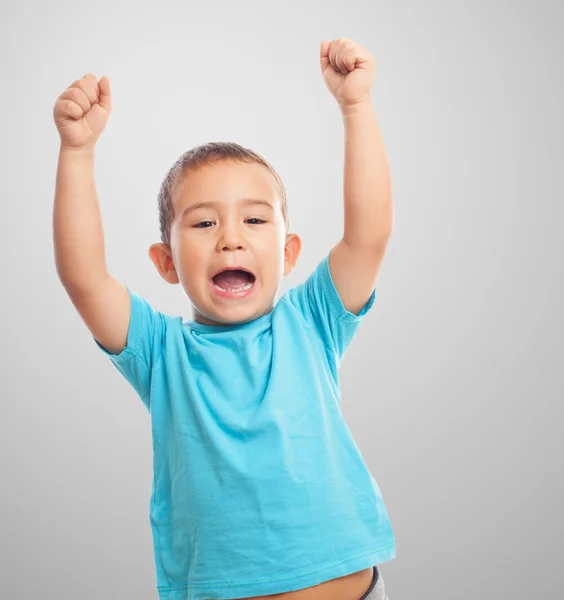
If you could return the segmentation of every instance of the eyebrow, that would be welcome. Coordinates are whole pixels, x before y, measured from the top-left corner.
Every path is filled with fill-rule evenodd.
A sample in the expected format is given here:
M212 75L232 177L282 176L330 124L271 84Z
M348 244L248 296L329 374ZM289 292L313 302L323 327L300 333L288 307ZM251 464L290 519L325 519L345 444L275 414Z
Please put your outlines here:
M189 206L184 210L180 216L181 219L189 214L194 211L201 208L213 208L218 206L222 203L215 201L201 201L193 204ZM245 205L259 205L264 206L268 208L273 211L274 209L271 203L266 200L262 199L243 199L239 201Z

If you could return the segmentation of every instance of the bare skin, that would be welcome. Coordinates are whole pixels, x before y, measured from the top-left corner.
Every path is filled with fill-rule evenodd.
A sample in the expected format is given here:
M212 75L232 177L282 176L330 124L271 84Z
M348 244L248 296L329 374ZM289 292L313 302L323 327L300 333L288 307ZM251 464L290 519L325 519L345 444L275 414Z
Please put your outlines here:
M315 586L294 591L270 595L236 599L237 600L359 600L367 591L372 583L373 575L373 567L369 568L341 577L327 581Z

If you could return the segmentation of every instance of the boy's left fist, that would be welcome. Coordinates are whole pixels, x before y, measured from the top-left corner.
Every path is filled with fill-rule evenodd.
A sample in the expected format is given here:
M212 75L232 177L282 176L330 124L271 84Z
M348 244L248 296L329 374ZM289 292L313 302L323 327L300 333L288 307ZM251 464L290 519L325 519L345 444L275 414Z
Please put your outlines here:
M376 67L374 58L367 50L358 44L346 38L340 38L330 42L326 40L321 41L320 56L321 71L326 84L329 90L333 95L341 108L363 102L370 99L370 89L374 79Z

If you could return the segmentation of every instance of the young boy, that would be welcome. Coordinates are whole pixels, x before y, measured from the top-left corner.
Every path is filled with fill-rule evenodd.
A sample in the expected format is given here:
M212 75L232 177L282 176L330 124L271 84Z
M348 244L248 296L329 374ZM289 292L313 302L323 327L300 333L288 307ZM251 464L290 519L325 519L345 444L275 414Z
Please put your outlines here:
M338 101L345 126L345 234L307 279L274 302L282 277L292 272L301 250L300 236L289 232L284 186L273 168L261 156L236 144L209 143L184 154L165 177L159 196L161 243L151 245L149 255L165 282L181 285L193 306L192 321L163 314L108 273L105 261L103 233L94 180L94 149L112 110L108 77L97 80L91 73L72 84L55 102L54 116L61 138L54 211L55 262L62 283L99 347L135 389L151 415L155 474L150 509L159 599L166 600L243 599L283 600L386 600L385 586L376 565L395 558L395 539L379 487L367 468L341 413L338 366L375 296L374 285L393 226L389 168L369 93L375 70L374 59L365 49L345 38L321 43L321 69L328 88Z

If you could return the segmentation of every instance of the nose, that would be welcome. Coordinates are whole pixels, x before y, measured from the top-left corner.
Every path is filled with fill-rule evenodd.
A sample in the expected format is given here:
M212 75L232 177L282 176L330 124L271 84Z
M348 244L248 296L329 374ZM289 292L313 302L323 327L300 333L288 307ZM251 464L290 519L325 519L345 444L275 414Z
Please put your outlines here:
M224 251L231 250L241 250L245 249L246 245L241 229L236 223L226 223L221 230L221 233L218 239L218 250Z

